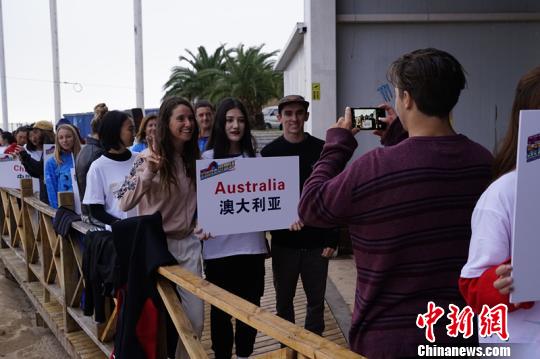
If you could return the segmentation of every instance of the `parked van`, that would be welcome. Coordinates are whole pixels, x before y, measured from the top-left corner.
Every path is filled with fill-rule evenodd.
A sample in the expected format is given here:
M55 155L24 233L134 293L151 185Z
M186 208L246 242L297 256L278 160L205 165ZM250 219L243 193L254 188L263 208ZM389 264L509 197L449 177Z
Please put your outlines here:
M282 127L277 118L278 112L278 106L270 106L262 109L262 112L264 116L265 127L268 129L282 129Z

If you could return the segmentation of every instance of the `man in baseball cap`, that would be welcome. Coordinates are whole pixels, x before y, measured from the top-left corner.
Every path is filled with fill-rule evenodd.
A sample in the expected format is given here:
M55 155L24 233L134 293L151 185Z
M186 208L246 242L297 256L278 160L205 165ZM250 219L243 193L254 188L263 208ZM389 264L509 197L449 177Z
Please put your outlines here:
M290 229L271 231L272 239L272 263L276 296L276 305L277 315L292 322L296 321L293 301L299 276L301 278L308 302L304 327L320 336L324 330L324 298L328 269L328 260L333 254L337 245L337 231L330 229L325 229L306 226L297 218L292 218ZM262 157L289 156L299 156L300 185L301 189L309 176L323 149L324 141L304 132L304 125L309 117L308 107L309 103L301 95L289 95L282 98L278 103L278 119L283 128L283 135L264 147L261 152Z
M289 104L299 104L303 107L306 112L309 106L309 102L306 101L303 96L297 95L290 95L283 97L278 103L278 111L280 115L282 111L285 106ZM307 116L306 119L307 121Z
M38 129L46 131L53 131L53 125L51 122L43 120L41 120L36 122L32 125L32 129Z

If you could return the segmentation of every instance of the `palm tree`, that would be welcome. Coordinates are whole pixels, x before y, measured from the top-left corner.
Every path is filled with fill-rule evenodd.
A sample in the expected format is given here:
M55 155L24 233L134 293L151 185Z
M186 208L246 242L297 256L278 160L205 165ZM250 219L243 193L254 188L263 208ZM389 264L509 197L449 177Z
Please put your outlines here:
M204 72L205 75L212 76L215 82L209 95L209 98L215 101L228 96L236 97L243 102L250 115L250 119L254 128L264 128L264 120L258 116L261 112L261 108L270 100L274 98L281 98L283 91L283 83L282 74L275 72L273 68L275 61L273 58L278 51L267 53L262 51L263 44L259 46L245 48L243 44L239 44L235 49L226 53L225 59L226 71L220 72L209 70Z
M209 56L204 46L198 46L196 54L187 49L185 49L189 56L179 56L180 63L187 62L188 66L176 66L172 68L170 78L165 84L163 88L165 92L164 98L171 96L181 96L194 101L196 98L207 97L215 80L214 76L204 73L204 70L212 69L221 72L225 71L225 58L229 50L225 49L224 45L221 45Z
M191 100L204 97L215 103L226 97L235 97L242 101L250 114L250 118L253 128L264 128L264 119L260 116L262 106L272 99L281 97L283 93L283 83L282 74L273 71L274 58L278 51L267 53L262 51L263 45L245 48L242 43L235 48L227 50L222 44L210 57L203 46L198 47L197 55L186 49L189 57L179 56L180 63L187 62L188 66L175 66L172 70L171 76L164 86L165 94L164 98L173 95L182 96Z

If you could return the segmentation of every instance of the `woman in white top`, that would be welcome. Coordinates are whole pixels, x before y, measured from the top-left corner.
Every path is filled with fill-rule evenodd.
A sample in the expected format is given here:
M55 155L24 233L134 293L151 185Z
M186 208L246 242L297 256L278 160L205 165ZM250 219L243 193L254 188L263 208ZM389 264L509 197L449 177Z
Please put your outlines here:
M131 170L135 157L128 148L134 142L135 125L133 120L128 114L118 111L109 111L104 115L99 131L99 138L103 146L105 153L92 163L88 171L86 180L87 184L83 204L88 205L90 210L90 217L109 225L120 219L124 219L136 215L136 210L125 212L120 209L118 200L115 192L119 190Z
M482 195L475 207L472 217L472 234L468 261L462 270L459 284L462 295L478 315L485 304L491 308L501 303L508 306L508 327L509 341L501 341L497 335L485 338L480 337L480 342L517 343L530 343L530 345L513 347L512 357L529 358L540 357L540 303L536 302L513 304L509 303L509 294L512 289L511 265L512 231L512 224L516 194L516 183L517 177L515 172L518 136L519 110L540 109L540 68L539 66L522 77L517 86L509 127L501 148L494 160L494 181ZM514 349L523 351L518 353Z
M205 271L207 280L259 306L264 291L265 259L267 250L264 232L253 232L219 236L203 242L203 257L205 261ZM216 159L242 157L255 157L255 151L253 145L247 111L242 103L236 99L227 98L222 101L217 109L213 129L207 146L208 150L203 153L203 159ZM234 341L236 348L236 354L238 358L248 358L252 353L257 331L237 319L234 334L230 315L212 306L211 311L211 331L212 347L217 358L231 358Z

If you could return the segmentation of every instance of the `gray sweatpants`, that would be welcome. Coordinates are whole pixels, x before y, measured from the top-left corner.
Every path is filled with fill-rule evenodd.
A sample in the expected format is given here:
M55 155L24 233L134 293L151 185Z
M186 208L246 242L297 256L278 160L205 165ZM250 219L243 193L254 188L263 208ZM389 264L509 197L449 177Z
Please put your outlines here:
M202 270L201 247L200 240L193 235L180 240L167 238L168 249L178 262L181 267L199 276L202 276ZM192 325L194 331L200 338L203 332L204 320L204 302L196 296L178 286L176 287L181 299L183 308ZM190 359L181 340L179 339L176 351L176 359Z

